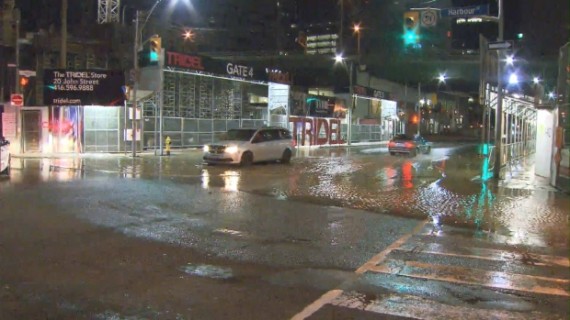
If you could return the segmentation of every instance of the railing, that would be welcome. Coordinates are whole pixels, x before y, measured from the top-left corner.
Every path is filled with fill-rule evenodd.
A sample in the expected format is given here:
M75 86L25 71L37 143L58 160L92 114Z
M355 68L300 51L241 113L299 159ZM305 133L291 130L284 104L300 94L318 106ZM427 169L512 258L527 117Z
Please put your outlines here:
M528 156L534 153L536 149L536 140L529 140L525 141L502 145L502 155L501 166L505 166Z

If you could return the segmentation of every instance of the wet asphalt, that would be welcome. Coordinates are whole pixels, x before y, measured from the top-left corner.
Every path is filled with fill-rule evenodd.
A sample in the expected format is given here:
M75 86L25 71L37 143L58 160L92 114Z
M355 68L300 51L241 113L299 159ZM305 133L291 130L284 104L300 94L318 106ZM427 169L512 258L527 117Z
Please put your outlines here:
M295 316L331 289L343 291L300 318L319 319L382 318L452 318L459 314L471 314L473 319L493 317L498 318L566 319L568 315L568 232L570 197L548 186L546 182L524 172L502 182L480 180L485 163L472 144L436 144L430 154L413 157L389 155L385 147L376 146L300 149L292 164L258 164L247 168L203 165L199 150L177 150L168 158L145 153L134 159L121 155L94 155L37 159L33 158L13 158L11 176L0 178L0 221L8 231L0 235L0 279L4 284L4 302L0 302L1 319L23 318L150 319L286 319ZM518 168L532 169L532 160L519 163ZM370 263L371 259L384 251L383 258Z

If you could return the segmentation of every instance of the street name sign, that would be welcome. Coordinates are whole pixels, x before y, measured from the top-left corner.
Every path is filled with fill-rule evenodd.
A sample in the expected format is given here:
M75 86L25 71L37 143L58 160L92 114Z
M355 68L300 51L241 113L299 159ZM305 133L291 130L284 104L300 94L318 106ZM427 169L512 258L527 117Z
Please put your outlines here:
M488 49L491 50L499 50L510 49L514 47L514 42L511 40L506 40L508 41L504 41L490 42L488 44Z
M443 9L440 11L441 17L448 17L452 18L467 17L487 15L489 14L489 5L478 5L476 6L460 7Z

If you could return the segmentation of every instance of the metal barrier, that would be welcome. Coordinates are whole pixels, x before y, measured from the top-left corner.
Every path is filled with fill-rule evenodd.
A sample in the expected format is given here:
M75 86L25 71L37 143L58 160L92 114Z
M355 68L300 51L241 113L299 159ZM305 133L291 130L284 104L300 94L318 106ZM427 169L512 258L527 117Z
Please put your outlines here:
M536 140L529 140L525 141L502 145L502 154L503 158L501 161L501 166L505 166L528 156L535 153L536 147Z

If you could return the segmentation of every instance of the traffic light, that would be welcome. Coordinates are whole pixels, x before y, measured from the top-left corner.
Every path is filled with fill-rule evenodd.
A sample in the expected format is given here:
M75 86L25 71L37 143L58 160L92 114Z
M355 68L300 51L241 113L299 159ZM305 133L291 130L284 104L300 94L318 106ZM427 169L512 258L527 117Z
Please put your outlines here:
M23 88L27 87L27 86L29 83L29 78L25 76L21 76L19 80L20 87Z
M150 50L149 53L149 61L151 65L159 64L158 63L159 59L161 55L161 37L157 35L155 35L150 38L149 43Z
M404 13L403 22L404 22L403 27L403 38L405 46L414 46L419 44L420 37L419 22L420 24L419 15L419 11L408 11Z

